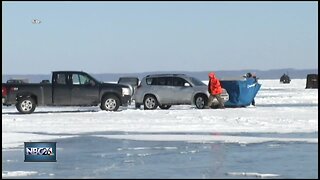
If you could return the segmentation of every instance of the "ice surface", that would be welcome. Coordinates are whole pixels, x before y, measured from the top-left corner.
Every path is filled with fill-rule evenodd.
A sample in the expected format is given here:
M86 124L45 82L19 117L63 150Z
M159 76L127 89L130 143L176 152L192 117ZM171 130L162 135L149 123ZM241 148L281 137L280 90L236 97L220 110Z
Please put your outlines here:
M128 138L161 140L166 139L170 140L205 141L216 141L242 143L253 143L271 141L299 141L314 143L318 143L318 139L304 139L255 137L216 135L209 136L208 134L231 133L293 133L318 132L318 89L305 89L306 79L293 79L290 84L282 84L277 80L259 80L262 86L255 99L257 105L244 108L206 109L201 110L189 105L173 106L168 110L149 110L135 109L133 105L127 108L123 108L117 112L111 112L103 111L98 107L37 107L36 111L32 114L24 115L18 113L14 106L6 107L2 107L2 149L20 147L24 142L35 141L41 141L59 138L67 138L73 136L77 136L85 133L89 134L111 132L164 133L157 135L105 135L105 137L112 138ZM184 136L174 135L176 132L192 133L208 133L203 135Z
M33 175L39 173L36 171L2 171L2 177L5 178L15 177L28 176Z

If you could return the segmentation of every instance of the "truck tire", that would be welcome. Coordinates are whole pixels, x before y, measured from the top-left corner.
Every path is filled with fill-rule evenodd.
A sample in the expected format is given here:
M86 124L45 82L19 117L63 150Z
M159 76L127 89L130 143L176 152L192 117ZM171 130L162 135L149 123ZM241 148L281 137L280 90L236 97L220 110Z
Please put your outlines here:
M197 95L194 99L194 103L198 109L204 109L208 102L208 100L207 96L203 95Z
M120 105L120 101L119 98L114 95L108 95L104 97L101 103L101 108L102 110L113 111L117 111Z
M16 108L20 113L25 114L32 114L30 113L34 112L35 108L36 108L36 104L34 99L30 97L21 97L23 98L19 98L17 104L16 103Z
M160 105L159 107L162 109L168 109L172 106L170 105Z
M156 97L152 95L146 95L143 101L144 105L144 109L147 110L153 110L157 108L158 104Z

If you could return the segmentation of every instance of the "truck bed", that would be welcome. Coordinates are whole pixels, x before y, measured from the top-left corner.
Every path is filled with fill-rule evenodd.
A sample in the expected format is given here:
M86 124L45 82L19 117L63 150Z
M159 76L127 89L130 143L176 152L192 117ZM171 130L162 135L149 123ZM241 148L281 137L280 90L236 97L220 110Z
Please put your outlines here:
M8 104L14 104L16 101L16 97L21 95L22 96L28 94L33 94L37 96L36 100L38 105L51 105L52 103L52 84L29 83L20 83L16 84L12 83L2 83L2 87L6 88L8 92L6 97L4 98L6 99L4 105Z

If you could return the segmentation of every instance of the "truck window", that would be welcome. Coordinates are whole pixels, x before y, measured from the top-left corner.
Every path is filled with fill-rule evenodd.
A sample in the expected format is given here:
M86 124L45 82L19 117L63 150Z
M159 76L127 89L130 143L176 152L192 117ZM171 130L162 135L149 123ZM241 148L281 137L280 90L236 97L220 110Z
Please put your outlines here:
M77 74L73 74L72 77L72 84L75 85L79 85L80 83L79 75Z
M94 80L92 80L87 76L79 74L73 74L72 77L72 84L75 85L85 85L90 84L90 80L92 81Z
M59 84L66 84L66 74L62 73L61 74L57 74L56 83Z

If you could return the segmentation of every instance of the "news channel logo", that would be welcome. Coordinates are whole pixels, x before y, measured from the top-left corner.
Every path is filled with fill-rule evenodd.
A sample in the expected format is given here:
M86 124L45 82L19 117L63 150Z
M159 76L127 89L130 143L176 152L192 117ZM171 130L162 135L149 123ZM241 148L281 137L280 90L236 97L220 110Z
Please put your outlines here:
M25 158L24 162L56 162L56 142L24 142L24 150Z

